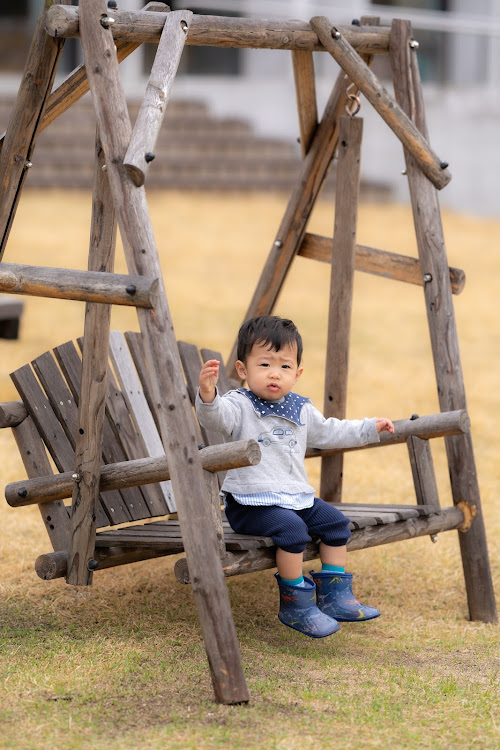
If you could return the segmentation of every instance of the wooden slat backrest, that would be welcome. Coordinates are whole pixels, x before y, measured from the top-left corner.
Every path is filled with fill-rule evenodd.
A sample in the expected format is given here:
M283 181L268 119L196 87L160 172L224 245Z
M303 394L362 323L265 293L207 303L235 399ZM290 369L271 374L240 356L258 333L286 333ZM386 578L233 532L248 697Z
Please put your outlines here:
M126 410L126 406L118 390L118 397L122 402L121 422L116 418L113 422L109 412L109 402L116 385L111 377L112 373L108 369L108 388L106 414L103 427L103 463L112 463L124 461L133 458L142 457L142 454L133 455L125 449L115 425L119 424L121 428L120 432L124 433L128 424L132 432L133 427ZM158 506L156 495L152 492L155 486L151 485L148 489L139 487L123 488L120 493L132 520L141 520L153 515L165 513L165 509L158 492ZM75 401L78 406L82 369L82 360L74 343L70 341L54 349L54 353ZM151 499L147 493L153 494Z
M74 470L74 451L69 440L55 414L33 371L29 365L25 365L11 374L12 379L50 454L57 468L61 472ZM109 521L103 509L99 505L98 512L98 525L107 525ZM109 494L103 492L103 497Z
M129 413L144 443L145 455L153 457L164 455L164 450L162 440L153 418L140 380L129 352L125 338L121 332L113 330L110 334L110 343L109 350L115 373L121 388L122 394L126 401ZM160 482L168 510L167 512L175 512L176 508L171 482Z

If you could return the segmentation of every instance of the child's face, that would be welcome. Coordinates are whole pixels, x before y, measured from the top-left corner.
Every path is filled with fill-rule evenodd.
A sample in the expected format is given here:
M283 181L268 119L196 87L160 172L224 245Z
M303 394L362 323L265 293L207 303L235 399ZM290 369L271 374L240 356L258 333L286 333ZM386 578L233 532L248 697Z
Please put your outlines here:
M270 350L266 344L257 341L245 363L238 361L236 367L239 376L242 380L246 380L249 388L255 395L264 400L273 401L279 400L289 393L303 372L303 368L297 365L297 344L284 346L278 351Z

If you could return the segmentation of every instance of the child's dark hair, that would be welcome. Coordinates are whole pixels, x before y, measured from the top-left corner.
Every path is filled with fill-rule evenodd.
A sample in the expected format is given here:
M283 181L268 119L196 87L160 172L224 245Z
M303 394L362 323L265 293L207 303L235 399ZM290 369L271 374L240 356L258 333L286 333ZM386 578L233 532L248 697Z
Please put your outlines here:
M264 315L252 318L244 322L240 328L238 335L237 352L237 359L245 363L255 343L262 343L269 346L270 350L278 351L284 346L296 344L297 348L297 366L301 363L303 348L301 336L293 321L275 316Z

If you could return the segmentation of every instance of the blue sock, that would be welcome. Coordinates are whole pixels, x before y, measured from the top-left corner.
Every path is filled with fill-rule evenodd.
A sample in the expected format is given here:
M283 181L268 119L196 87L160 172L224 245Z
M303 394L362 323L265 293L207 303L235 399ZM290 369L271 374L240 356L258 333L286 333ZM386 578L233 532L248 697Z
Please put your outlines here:
M301 576L295 579L287 579L281 578L282 583L286 584L287 585L299 587L303 587L304 583L304 578L301 574Z
M343 567L326 564L322 563L322 571L328 572L341 573L345 573L345 568Z

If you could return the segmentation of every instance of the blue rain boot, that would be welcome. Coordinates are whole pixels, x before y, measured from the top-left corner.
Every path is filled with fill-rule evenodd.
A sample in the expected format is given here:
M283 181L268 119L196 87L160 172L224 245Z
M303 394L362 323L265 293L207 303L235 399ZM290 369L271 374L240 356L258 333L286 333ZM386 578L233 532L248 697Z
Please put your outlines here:
M288 585L284 583L277 572L275 576L278 583L280 594L280 607L278 618L284 624L310 637L317 638L326 637L338 631L340 627L337 621L321 611L316 605L316 585L311 579L304 577L304 587Z
M320 610L329 616L341 622L365 621L379 617L381 613L374 607L361 604L353 594L351 586L353 575L348 573L339 573L324 571L318 572L310 571L317 588L317 605Z

